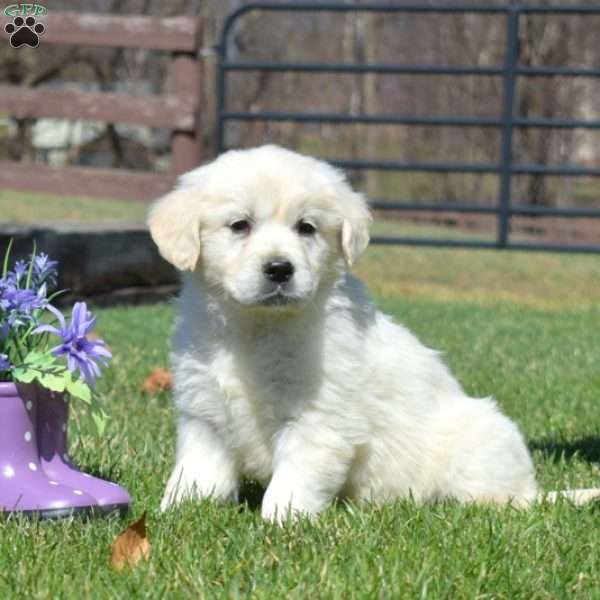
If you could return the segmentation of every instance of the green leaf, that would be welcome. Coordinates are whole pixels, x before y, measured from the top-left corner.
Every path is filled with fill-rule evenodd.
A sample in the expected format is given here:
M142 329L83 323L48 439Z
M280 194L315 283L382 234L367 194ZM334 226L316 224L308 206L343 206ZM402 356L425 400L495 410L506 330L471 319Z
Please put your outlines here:
M91 404L92 400L92 393L90 388L83 380L79 379L74 381L69 378L66 382L66 389L71 396L78 398L85 402L87 404Z
M12 372L13 378L22 383L30 383L39 376L39 370L31 369L23 367L15 367Z
M47 299L50 304L55 298L68 292L71 289L64 289L62 290L58 290L53 293L49 295ZM54 321L58 320L56 318L52 320Z
M29 326L21 336L19 342L21 345L25 345L28 340L31 333L36 326L35 322Z
M42 386L52 391L57 392L64 392L67 385L67 381L64 375L62 376L55 375L51 373L45 373L38 376L37 379Z
M50 369L56 365L56 357L48 352L43 352L36 350L32 350L24 357L24 364L28 365L41 370L45 370Z

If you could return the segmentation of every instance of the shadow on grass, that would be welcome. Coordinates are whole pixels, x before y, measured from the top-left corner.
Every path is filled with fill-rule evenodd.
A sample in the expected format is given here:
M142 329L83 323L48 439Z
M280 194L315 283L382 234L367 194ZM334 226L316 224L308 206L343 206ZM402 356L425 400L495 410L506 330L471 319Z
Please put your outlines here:
M546 458L556 463L565 460L570 460L576 458L584 460L593 463L600 462L600 437L592 436L588 436L575 440L569 440L550 438L545 438L530 442L529 447L532 452L539 452Z
M241 505L241 510L243 510L247 507L250 511L259 511L265 491L263 487L257 482L250 480L244 480L240 490L239 500Z
M87 475L106 481L123 485L121 483L124 479L124 474L122 468L116 465L106 466L102 466L95 464L82 461L80 462L72 458L72 463L75 467L75 470Z

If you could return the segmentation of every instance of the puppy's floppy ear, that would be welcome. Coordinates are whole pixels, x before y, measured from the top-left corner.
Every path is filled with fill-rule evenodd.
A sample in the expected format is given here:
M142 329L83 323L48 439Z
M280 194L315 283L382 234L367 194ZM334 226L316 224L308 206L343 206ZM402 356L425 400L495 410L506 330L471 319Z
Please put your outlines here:
M180 270L194 270L200 255L200 191L192 186L187 186L175 190L157 200L149 211L147 222L152 237L163 257Z
M348 267L352 265L367 247L370 238L369 233L369 227L372 220L365 198L360 194L353 191L347 185L343 185L346 189L344 193L339 196L338 202L339 208L343 218L340 238L341 248Z

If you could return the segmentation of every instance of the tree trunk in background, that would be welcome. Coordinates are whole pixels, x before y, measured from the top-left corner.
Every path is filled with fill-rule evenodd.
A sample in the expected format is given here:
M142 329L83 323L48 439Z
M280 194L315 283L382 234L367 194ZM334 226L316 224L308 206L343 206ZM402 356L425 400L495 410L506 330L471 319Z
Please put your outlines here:
M374 13L365 13L361 15L359 29L364 50L364 62L368 64L377 63L377 41L378 19ZM366 73L362 78L362 113L369 115L376 115L379 109L377 99L377 73ZM372 159L382 154L377 149L377 143L376 139L377 127L362 124L360 128L360 137L364 143L363 156ZM373 171L367 171L364 182L366 194L372 198L378 194L378 173Z
M520 53L520 63L524 66L567 66L569 62L569 50L568 41L575 32L571 31L568 21L552 22L528 18L523 22ZM518 97L518 116L523 118L538 117L549 119L557 118L565 106L573 105L577 93L572 81L566 86L561 86L561 79L555 76L541 78L537 77L524 79ZM557 131L523 128L520 135L521 145L521 154L520 159L524 162L545 166L556 160L557 152L553 152L552 138L558 139ZM521 200L534 206L553 205L546 175L541 174L529 175L524 191L525 197ZM573 139L573 131L562 133L563 140L567 143Z
M343 36L342 41L344 62L350 64L360 61L357 57L356 28L356 14L350 12L345 14L344 19ZM352 115L357 115L360 111L361 82L360 81L361 75L356 74L348 77L350 81L350 87L348 95L348 113ZM348 127L349 137L348 143L349 149L349 158L356 159L361 155L361 151L358 126L353 125ZM362 184L363 179L363 175L361 171L351 174L351 180L354 185Z
M348 63L358 64L362 63L371 64L377 62L377 38L378 20L376 15L372 13L357 14L349 12L345 17L343 40L344 59ZM348 112L353 115L373 115L378 113L377 90L377 73L366 73L354 75L349 96L349 107ZM377 152L376 141L376 128L363 124L356 124L351 127L350 158L356 159L376 158L382 155ZM377 172L365 171L357 174L354 182L360 182L364 187L365 192L371 197L377 194Z

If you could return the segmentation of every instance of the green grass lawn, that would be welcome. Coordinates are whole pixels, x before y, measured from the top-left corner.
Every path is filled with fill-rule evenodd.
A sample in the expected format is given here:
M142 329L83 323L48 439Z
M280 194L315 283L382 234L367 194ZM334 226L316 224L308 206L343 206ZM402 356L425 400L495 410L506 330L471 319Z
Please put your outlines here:
M81 197L68 197L46 194L19 192L0 189L0 223L39 223L76 222L87 223L91 222L124 221L130 223L141 223L145 222L146 204L139 202Z
M30 522L18 519L0 520L0 598L70 599L93 598L128 599L147 598L432 598L504 598L509 599L600 598L600 505L577 509L565 502L522 511L446 503L419 507L407 499L384 507L334 506L315 522L299 522L283 530L262 521L257 508L261 492L250 482L245 489L245 503L221 508L209 502L189 504L163 515L157 509L174 456L174 425L169 393L147 394L140 389L152 367L168 365L167 341L173 316L169 305L142 306L98 310L98 331L112 347L115 358L99 387L111 417L105 437L98 441L86 419L78 418L81 434L72 436L73 455L85 470L123 482L134 496L131 518L86 521ZM355 270L369 284L379 305L413 330L430 346L439 348L469 393L480 396L493 394L506 412L520 424L533 453L540 484L546 490L600 485L600 267L599 257L456 250L376 247L368 251ZM129 572L115 573L109 566L111 542L127 523L148 510L148 528L152 549L150 561Z

